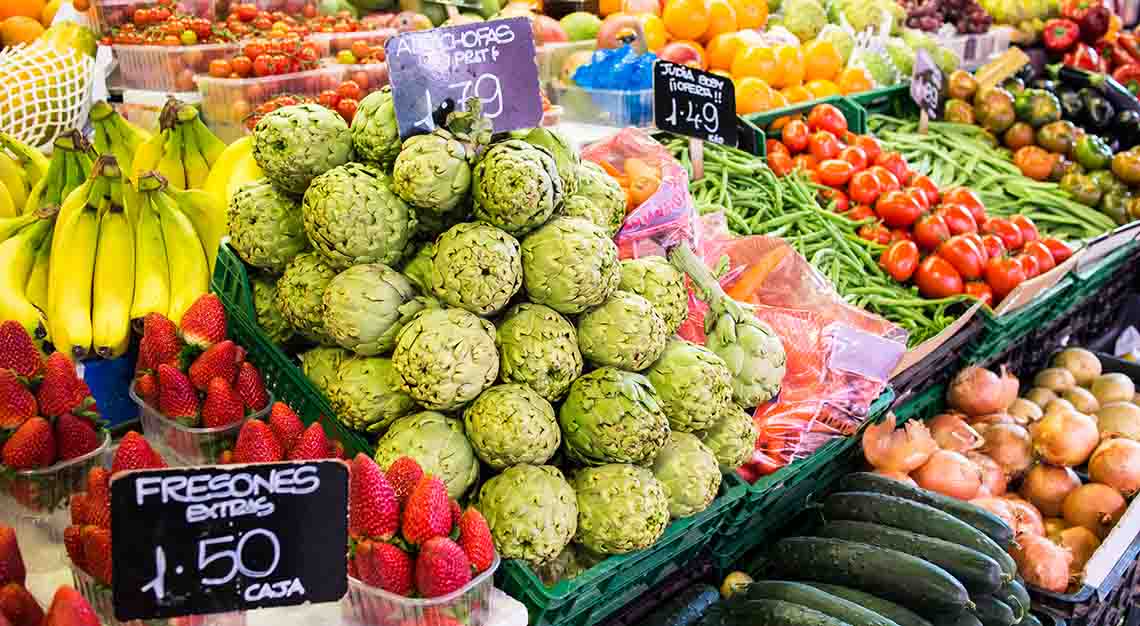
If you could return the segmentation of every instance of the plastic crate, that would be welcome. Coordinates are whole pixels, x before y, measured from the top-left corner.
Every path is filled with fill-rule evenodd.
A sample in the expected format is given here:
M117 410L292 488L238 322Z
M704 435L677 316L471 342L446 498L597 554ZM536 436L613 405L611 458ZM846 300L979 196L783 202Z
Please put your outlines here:
M768 128L775 121L784 117L806 115L814 107L823 104L831 104L837 107L844 115L847 121L849 130L857 134L866 134L866 113L858 103L848 97L840 96L832 96L821 99L799 103L790 106L745 116L747 121L764 131L769 138L778 138L781 134Z
M1063 309L1073 282L1071 275L1066 275L1048 290L1040 294L1031 302L1019 309L998 317L989 309L983 309L978 317L982 320L982 327L975 342L966 348L966 360L971 363L988 362L1011 346L1021 344L1023 338L1053 320Z
M891 379L890 383L897 398L921 393L928 388L948 381L963 365L967 348L982 332L983 322L976 315L953 335L921 360Z
M483 626L489 623L491 615L491 595L493 588L493 575L501 563L497 554L491 567L481 573L461 588L443 596L430 598L409 598L385 591L377 587L370 586L350 576L348 580L348 592L340 602L343 626L380 626L388 624L438 624L461 623L467 626Z
M1001 26L992 28L984 34L972 34L941 36L936 38L940 46L946 47L955 53L961 61L961 68L970 71L977 69L1005 51L1009 48L1011 35L1013 29Z
M653 89L635 90L614 90L590 89L574 86L551 84L547 89L547 94L552 104L563 107L562 120L604 126L619 127L649 127L653 121Z
M859 104L865 111L867 115L879 114L902 118L916 116L918 111L917 106L910 95L910 83L908 81L897 85L879 88L857 94L846 96L851 100Z
M343 80L345 69L334 65L291 74L242 79L230 78L219 78L203 75L197 76L197 88L203 99L202 109L207 125L225 142L231 142L248 133L243 123L247 116L259 105L277 96L287 94L307 96L315 98L324 90L333 89Z
M170 467L207 465L219 462L221 454L227 450L232 450L242 426L248 419L263 419L268 415L274 399L270 396L270 401L262 410L239 421L225 426L209 428L186 426L166 416L137 396L133 384L130 388L130 397L137 404L144 436L148 439Z
M620 610L604 622L603 626L639 626L644 620L649 619L654 623L655 612L666 607L674 598L694 585L706 582L715 573L710 558L702 556L689 566L673 575Z
M125 23L132 22L134 11L140 8L150 8L159 5L158 0L93 0L90 11L91 21L98 35L106 34L113 28ZM222 17L228 9L229 0L177 0L174 8L177 12L204 18L214 21Z
M1140 618L1135 608L1140 595L1140 566L1136 556L1140 553L1140 536L1120 556L1115 566L1098 588L1085 585L1073 593L1057 594L1030 587L1029 591L1036 611L1064 619L1069 626L1118 626L1128 620L1129 625Z
M118 61L120 76L125 87L132 89L166 92L194 92L196 75L207 74L211 61L230 58L238 54L241 48L241 43L221 43L183 46L135 45L113 45L112 49Z

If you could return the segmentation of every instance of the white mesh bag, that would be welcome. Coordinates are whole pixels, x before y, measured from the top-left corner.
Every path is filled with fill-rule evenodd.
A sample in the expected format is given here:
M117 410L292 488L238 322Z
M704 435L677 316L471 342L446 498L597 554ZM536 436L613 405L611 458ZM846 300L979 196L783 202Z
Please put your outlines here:
M90 102L90 92L95 61L89 56L72 50L62 49L46 42L32 42L0 51L0 129L33 146L41 147L50 145L56 137L79 126L86 118Z

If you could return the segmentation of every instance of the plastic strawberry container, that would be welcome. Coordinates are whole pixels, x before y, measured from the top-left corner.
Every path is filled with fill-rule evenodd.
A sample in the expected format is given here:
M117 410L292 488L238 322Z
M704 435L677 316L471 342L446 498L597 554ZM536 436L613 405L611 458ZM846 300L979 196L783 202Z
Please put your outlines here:
M344 67L333 65L296 73L245 79L217 78L206 75L197 75L197 88L202 97L202 110L207 124L216 135L225 142L229 143L249 133L243 122L256 107L275 97L288 94L315 98L325 89L335 89L346 73Z
M171 467L193 466L213 464L217 462L222 452L233 447L242 426L247 420L264 418L268 414L273 403L273 396L264 409L230 425L213 428L203 428L187 427L168 417L149 405L136 394L133 382L129 391L131 399L138 405L143 433L146 439Z
M155 0L93 0L90 12L93 24L96 28L97 34L106 34L113 28L133 21L134 10L156 7L159 3ZM177 12L214 21L222 17L229 4L229 0L177 0L175 9Z
M501 561L497 554L491 567L474 578L465 586L448 595L428 599L404 597L368 585L361 581L349 576L347 593L341 601L342 622L346 626L393 626L399 624L452 624L464 626L483 626L490 623L494 574Z
M69 562L74 587L88 602L98 615L103 626L246 626L246 612L234 612L180 617L164 619L119 621L114 616L113 594L111 588L101 584L84 571Z
M208 73L210 63L215 60L230 58L239 54L241 43L204 44L187 46L130 45L113 45L112 49L118 61L120 75L125 87L131 89L171 92L193 92L196 88L195 76Z

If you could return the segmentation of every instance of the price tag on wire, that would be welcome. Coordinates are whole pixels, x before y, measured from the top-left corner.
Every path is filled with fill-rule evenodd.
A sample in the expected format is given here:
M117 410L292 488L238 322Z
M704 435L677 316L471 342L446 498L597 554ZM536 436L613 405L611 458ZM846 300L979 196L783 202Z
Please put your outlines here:
M389 39L385 45L398 127L402 138L429 132L444 124L448 113L463 107L469 98L477 97L482 101L483 113L492 120L495 133L539 126L543 113L533 31L529 19L520 17L405 33Z
M113 601L117 620L144 620L335 601L347 592L347 466L337 461L308 462L198 467L131 472L112 479Z
M737 146L737 126L734 85L731 80L718 75L662 60L654 62L653 77L654 105L654 122L658 129L690 137L690 156L693 163L693 179L703 177L703 141L730 146Z
M920 132L925 133L928 122L939 117L943 80L942 72L926 50L917 50L912 72L910 92L912 98L919 108L920 112Z

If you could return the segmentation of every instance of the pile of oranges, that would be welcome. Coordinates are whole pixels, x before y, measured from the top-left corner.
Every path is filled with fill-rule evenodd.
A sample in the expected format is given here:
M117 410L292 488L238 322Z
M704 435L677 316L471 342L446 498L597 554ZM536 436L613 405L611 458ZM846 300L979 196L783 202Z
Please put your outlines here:
M0 47L13 46L20 43L30 43L40 36L50 24L60 5L61 0L0 0Z

